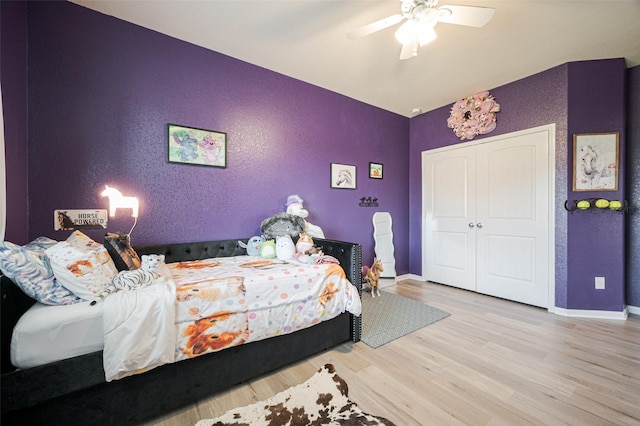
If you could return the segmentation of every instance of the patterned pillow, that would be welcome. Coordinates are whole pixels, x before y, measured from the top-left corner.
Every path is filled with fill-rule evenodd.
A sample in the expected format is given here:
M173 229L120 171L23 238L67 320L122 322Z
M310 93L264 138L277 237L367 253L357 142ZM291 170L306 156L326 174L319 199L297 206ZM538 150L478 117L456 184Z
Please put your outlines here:
M104 238L104 244L118 271L129 270L134 270L140 268L141 264L139 256L131 246L126 235L111 233L107 233Z
M11 279L25 294L41 303L49 305L61 305L72 304L83 301L64 287L56 280L45 252L46 249L55 245L57 241L44 237L39 237L25 246L21 246L5 241L0 241L0 269L4 275Z
M63 286L70 290L77 296L87 300L92 300L110 285L112 279L119 273L105 248L80 231L74 231L66 241L60 242L46 250L55 277Z

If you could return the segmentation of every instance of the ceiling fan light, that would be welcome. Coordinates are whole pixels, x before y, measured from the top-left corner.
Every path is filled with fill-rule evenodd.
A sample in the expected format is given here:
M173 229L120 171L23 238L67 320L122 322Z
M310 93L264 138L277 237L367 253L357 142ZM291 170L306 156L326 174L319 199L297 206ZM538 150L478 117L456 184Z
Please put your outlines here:
M431 27L426 27L422 26L424 27L419 28L418 34L418 38L420 46L422 46L426 44L435 40L437 36L436 35L435 30Z
M397 41L404 45L411 42L416 39L418 31L417 25L414 20L409 19L399 27L395 33L395 37Z

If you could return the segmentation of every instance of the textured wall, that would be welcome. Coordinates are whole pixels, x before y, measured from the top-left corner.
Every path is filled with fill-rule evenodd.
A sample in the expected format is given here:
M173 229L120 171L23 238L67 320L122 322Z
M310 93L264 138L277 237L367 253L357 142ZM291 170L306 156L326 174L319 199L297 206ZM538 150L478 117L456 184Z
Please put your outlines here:
M556 123L556 172L555 241L556 259L555 306L570 309L621 311L624 307L625 271L625 236L624 216L610 211L596 211L570 215L562 208L566 199L597 197L623 199L625 192L625 82L625 64L623 58L597 61L573 62L491 90L501 107L497 130L483 137L488 137L551 123ZM607 132L620 131L620 183L618 192L592 192L571 193L572 137L573 133ZM412 119L410 133L411 142L410 179L410 271L421 274L421 212L422 206L421 151L461 143L446 126L450 105ZM606 290L594 290L594 276L606 277Z
M568 215L568 275L569 279L567 308L612 311L623 311L625 304L624 296L625 286L625 216L608 210L595 210ZM589 198L625 199L626 155L625 106L625 63L623 59L616 60L575 62L569 64L569 85L568 98L569 110L568 131L569 135L585 133L619 132L620 141L619 160L619 182L617 191L597 192L572 192L572 179L566 181L570 200ZM596 276L606 278L606 290L595 290L594 280ZM573 170L573 156L569 155L569 170ZM569 144L573 148L573 140Z
M491 90L497 101L501 106L501 111L497 115L497 127L495 131L487 135L475 137L475 140L553 123L556 123L556 140L555 144L556 160L556 225L556 306L565 306L567 287L566 261L567 233L567 214L562 206L567 196L566 186L567 176L567 64ZM421 152L431 149L462 143L446 125L451 105L443 107L411 119L410 137L411 141L410 172L410 272L420 275L422 267L421 227L422 201L421 164Z
M627 217L627 256L626 261L627 271L626 303L640 310L640 65L627 71L627 149L627 199L631 201L634 209Z
M287 195L300 194L311 213L309 221L322 227L327 237L363 243L364 262L373 260L372 215L377 210L391 212L394 222L397 273L408 273L408 168L409 119L299 81L66 2L36 2L28 4L29 208L29 238L45 235L62 240L68 234L52 230L54 208L106 208L107 201L98 195L105 184L116 186L126 195L137 195L141 203L140 221L133 234L133 244L149 244L247 237L258 233L261 220L285 209ZM228 132L228 165L227 169L167 163L166 123L173 123ZM357 190L330 189L330 162L357 165ZM368 162L384 163L384 180L368 179ZM128 230L132 220L125 215L110 222L109 231ZM357 207L362 196L377 196L381 207L377 209ZM100 239L102 232L95 231L90 236Z
M22 244L28 242L28 181L27 118L27 86L26 71L27 67L26 28L26 3L20 2L0 2L0 52L2 52L2 61L0 61L0 78L2 82L2 93L5 147L6 187L7 204L6 209L6 226L5 239Z

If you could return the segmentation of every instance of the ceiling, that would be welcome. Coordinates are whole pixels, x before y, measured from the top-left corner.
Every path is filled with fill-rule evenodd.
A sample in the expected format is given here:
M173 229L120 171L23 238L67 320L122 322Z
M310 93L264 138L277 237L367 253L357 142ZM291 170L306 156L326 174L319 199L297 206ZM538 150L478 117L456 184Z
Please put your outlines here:
M628 68L640 64L640 0L547 1L537 0L441 0L438 5L452 4L482 6L495 8L494 18L482 29L442 23L436 25L437 40L419 49L418 56L404 61L398 60L401 46L394 37L395 26L356 40L347 39L346 33L350 30L400 12L400 0L152 0L72 0L77 4L333 91L392 112L409 117L453 103L458 99L481 90L491 89L568 62L586 60L624 57Z

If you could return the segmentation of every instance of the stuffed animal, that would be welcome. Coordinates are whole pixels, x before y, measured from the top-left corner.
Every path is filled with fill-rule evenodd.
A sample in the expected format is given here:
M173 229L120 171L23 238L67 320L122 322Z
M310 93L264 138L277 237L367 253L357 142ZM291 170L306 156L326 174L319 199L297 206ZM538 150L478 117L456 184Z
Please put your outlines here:
M261 226L261 232L266 240L276 239L279 236L289 235L292 239L297 237L304 230L305 226L304 218L286 213L278 213L262 221Z
M290 195L287 200L286 206L287 208L286 213L297 216L302 218L304 222L304 229L305 233L313 237L320 238L325 238L324 234L322 230L319 226L309 223L306 219L309 214L308 210L303 208L303 200L300 196L296 195Z
M283 236L279 236L276 241L276 255L279 260L288 260L292 258L295 252L295 247L292 238L288 235Z
M264 243L266 239L262 236L254 236L249 239L247 244L241 241L238 241L239 246L247 250L247 254L251 256L260 256L260 248Z
M267 259L272 259L276 257L276 245L274 241L273 240L269 240L262 244L262 245L259 252L260 256Z
M143 255L141 259L141 267L134 270L125 270L118 273L113 279L111 285L99 294L97 299L95 299L90 303L91 307L109 295L118 291L130 291L149 286L154 283L159 276L159 270L165 259L164 255L158 255L153 254L149 255Z
M304 253L308 250L312 248L314 244L312 237L305 232L301 232L300 235L295 247L296 247L296 252L299 253Z

